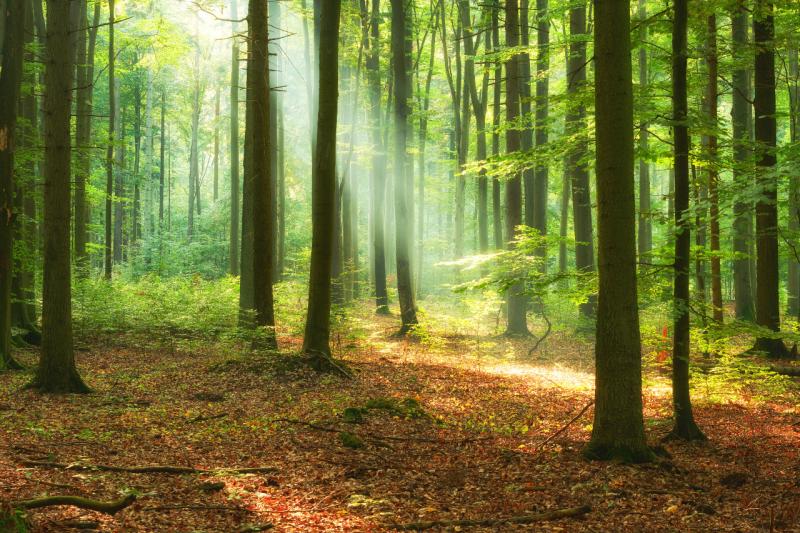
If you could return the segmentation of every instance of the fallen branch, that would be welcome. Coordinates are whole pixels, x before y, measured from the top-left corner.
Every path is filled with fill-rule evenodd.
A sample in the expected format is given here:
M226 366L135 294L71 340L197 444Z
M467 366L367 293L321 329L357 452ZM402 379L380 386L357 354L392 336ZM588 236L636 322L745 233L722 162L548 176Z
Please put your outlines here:
M241 474L256 473L274 473L278 469L274 467L260 467L201 469L189 467L166 465L139 466L127 467L108 465L91 465L69 464L46 461L39 461L27 460L22 462L22 466L49 468L56 468L68 470L89 471L103 471L133 473L155 473L178 474L204 474L227 473Z
M133 494L129 494L120 499L107 502L76 496L50 496L26 500L12 501L10 504L11 507L28 510L52 506L60 506L67 505L108 514L113 515L134 503L137 497Z
M155 506L142 508L143 511L183 510L209 510L220 511L243 512L252 512L247 509L237 506L214 505L196 504L177 504L173 505L169 505Z
M199 415L188 420L188 423L194 423L211 420L223 418L228 416L228 413L224 412L218 414L210 415Z
M533 515L524 515L505 518L474 520L443 520L390 525L389 527L396 530L411 531L417 531L439 527L489 527L507 524L528 524L565 518L582 516L592 510L588 505L578 507L561 509Z
M566 424L556 432L546 439L541 444L536 447L535 451L538 451L542 449L550 442L557 437L563 433L576 421L592 406L594 405L594 400L592 400L576 415Z
M800 367L784 366L771 366L770 370L779 374L788 376L793 377L800 377Z

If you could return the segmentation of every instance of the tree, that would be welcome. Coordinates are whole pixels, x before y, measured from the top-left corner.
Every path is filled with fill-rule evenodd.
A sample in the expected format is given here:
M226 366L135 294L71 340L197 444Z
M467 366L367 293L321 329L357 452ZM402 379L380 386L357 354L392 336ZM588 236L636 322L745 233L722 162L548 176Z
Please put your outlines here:
M718 141L716 131L718 119L718 84L717 29L716 16L712 14L707 17L707 52L708 78L705 98L707 114L710 126L712 130L708 137L707 148L708 152L707 173L709 201L709 228L710 232L712 303L714 321L721 323L723 319L722 282L720 251L719 177L717 166Z
M239 275L239 223L240 219L239 208L240 204L239 199L239 110L239 50L238 39L234 36L231 49L230 113L230 198L231 208L230 231L229 270L232 275ZM237 0L231 0L231 6L232 30L235 36L237 30Z
M752 152L750 138L752 123L750 80L749 73L745 65L749 55L747 21L748 11L744 0L737 0L731 16L732 28L732 53L737 65L733 72L732 108L731 112L733 133L733 180L738 191L747 190L752 174ZM736 256L733 263L733 279L735 302L735 315L738 320L754 321L755 312L751 282L750 240L753 234L752 227L752 204L741 194L737 194L734 202L733 247Z
M366 63L370 100L370 130L373 147L371 166L372 194L372 210L371 215L373 247L373 260L376 310L378 314L389 314L386 278L385 236L384 232L386 185L385 173L386 165L385 147L381 136L381 118L380 113L381 103L380 52L380 0L372 0L370 19L370 31L369 48Z
M73 85L74 57L69 45L69 0L47 0L47 25L44 112L45 142L44 175L44 258L42 324L42 350L38 368L32 386L44 392L67 393L89 392L88 388L79 375L75 364L72 337L71 284L70 245L71 169L70 119Z
M506 152L513 155L520 150L520 132L514 124L517 120L520 112L519 97L519 56L515 54L509 57L506 62L506 121L509 126L506 130ZM522 223L522 193L521 178L518 173L507 179L505 188L506 208L506 238L508 248L513 248L518 226ZM507 290L507 318L506 335L527 335L527 301L523 293L524 289L522 281L518 281ZM517 0L507 0L505 11L506 44L509 49L519 45L519 13Z
M105 279L110 280L112 276L112 217L114 186L114 151L116 118L115 101L115 64L116 56L114 38L115 16L115 0L109 0L109 41L108 45L109 111L108 136L106 155L106 182L105 215L104 264L104 273Z
M687 0L675 0L674 5L674 15L672 39L672 67L674 162L674 211L676 233L675 240L674 280L673 304L674 308L673 367L672 383L673 391L674 426L671 436L687 440L701 440L705 437L694 421L690 397L689 382L690 335L689 294L690 244L691 214L689 208L690 185L689 170L689 160L690 144L688 130L687 71L687 34L688 12Z
M496 60L494 65L493 82L493 92L492 155L497 158L500 154L500 134L499 130L501 115L502 85L502 72L503 66L501 61ZM504 248L501 200L501 183L498 177L494 176L492 180L492 207L494 248L498 250ZM500 40L499 21L500 5L499 0L495 0L491 5L491 31L492 49L497 51L500 47Z
M550 28L548 0L537 0L536 18L537 22L537 58L536 62L535 139L536 149L539 154L544 154L547 148L548 140L549 90L549 38ZM534 189L532 225L542 236L547 235L548 193L549 168L547 162L537 158L534 177ZM538 249L537 254L542 260L542 269L546 266L545 260L548 247L544 245Z
M24 35L25 0L9 0L3 14L6 29L2 41L2 70L0 70L0 100L7 103L0 107L0 370L22 368L11 355L11 311L14 224L18 214L14 211L14 194L15 190L14 169L14 157L16 136L17 108L14 104L19 100L22 77L22 66Z
M777 176L773 173L777 162L776 153L776 117L774 20L774 2L767 0L756 0L753 16L753 34L756 47L754 88L755 137L757 154L756 182L761 193L756 205L756 243L757 259L756 282L756 321L758 325L778 333L780 328L779 288L778 212L777 203ZM771 358L785 357L789 354L781 338L762 336L756 340L753 350L766 353Z
M247 99L251 109L247 115L246 130L246 143L250 143L251 166L245 169L245 183L250 183L250 190L245 189L245 194L251 193L251 221L252 241L248 242L243 239L243 246L252 246L252 301L255 314L255 326L265 329L264 334L256 337L254 348L277 349L277 342L274 329L275 323L272 282L273 278L274 231L273 204L272 200L273 190L270 159L271 153L269 92L268 10L266 3L262 0L249 0L248 27Z
M310 271L308 309L303 348L304 353L309 356L314 368L327 371L331 369L330 330L331 282L335 207L336 157L336 139L338 104L338 40L340 12L340 0L331 0L323 3L320 20L319 63L318 117L317 121L314 164L312 175L312 249Z
M414 230L409 223L409 199L407 193L407 148L408 126L410 111L409 101L410 83L409 73L410 54L407 48L410 43L406 28L406 0L391 0L392 16L391 28L392 34L391 42L394 83L394 175L397 283L402 325L399 334L406 334L418 323L412 284L410 254L410 244Z
M570 37L568 71L568 93L573 101L565 119L568 134L576 138L568 157L568 165L571 175L575 244L575 260L577 269L584 273L594 272L594 242L592 223L592 213L589 172L586 161L588 152L588 139L585 134L586 126L586 111L580 96L586 85L586 9L585 2L581 0L570 9ZM581 314L588 317L594 315L596 300L595 296L590 296L589 300L580 306Z
M640 258L646 257L652 249L652 236L650 186L650 166L647 154L649 147L649 133L647 120L641 119L639 127L639 200L638 251ZM646 19L647 15L646 0L638 0L639 37L640 45L638 53L640 95L647 95L649 81L648 56L646 44L648 36Z
M598 269L599 281L595 353L596 366L595 413L591 439L585 451L588 457L598 459L617 459L633 462L649 461L652 456L645 439L642 406L641 354L637 296L635 223L633 109L629 3L612 0L596 0L595 5L595 54L596 88L595 96L596 116L595 124L598 219Z

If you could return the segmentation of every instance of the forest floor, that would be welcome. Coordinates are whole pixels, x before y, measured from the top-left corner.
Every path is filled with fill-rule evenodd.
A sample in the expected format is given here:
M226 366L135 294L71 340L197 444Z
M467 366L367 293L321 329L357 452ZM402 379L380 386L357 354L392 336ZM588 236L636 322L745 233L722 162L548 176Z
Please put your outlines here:
M84 396L45 396L21 389L31 374L13 373L0 376L0 502L49 494L72 494L112 501L126 491L138 494L137 502L112 517L65 506L29 512L33 532L68 531L70 519L103 531L179 532L257 531L271 523L275 531L389 531L393 524L435 520L502 518L586 505L592 510L583 516L526 525L438 528L453 531L800 531L800 414L797 392L778 401L738 394L725 401L697 401L696 418L710 440L706 444L664 443L669 456L651 464L633 465L585 461L580 453L590 434L592 417L592 345L560 331L549 337L546 352L524 358L532 341L454 333L408 341L391 338L397 318L362 317L359 337L335 340L335 349L356 377L347 379L278 364L279 358L233 355L203 344L154 347L131 338L95 338L77 353L78 365L94 392ZM649 438L656 446L670 429L670 393L658 375L647 380L645 414ZM176 465L208 470L197 474L136 473L69 469L63 465ZM301 339L284 334L280 339L285 350L299 349ZM273 467L273 472L238 474L222 469ZM31 466L28 461L59 463L62 467ZM35 362L33 351L20 357L28 366Z

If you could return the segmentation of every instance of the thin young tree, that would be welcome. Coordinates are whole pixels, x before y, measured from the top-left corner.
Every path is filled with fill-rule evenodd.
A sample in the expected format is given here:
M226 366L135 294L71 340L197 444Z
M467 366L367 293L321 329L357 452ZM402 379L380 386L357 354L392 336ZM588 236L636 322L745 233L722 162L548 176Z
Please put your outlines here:
M31 386L44 392L65 393L81 393L89 390L78 373L75 363L72 333L70 237L71 193L71 156L70 123L74 74L74 56L69 45L69 0L47 0L47 24L44 111L45 144L44 157L44 249L42 309L42 350L37 371Z
M230 110L230 138L229 142L230 154L230 200L231 204L229 262L229 272L235 276L239 274L239 224L240 220L239 179L240 160L239 155L239 57L240 53L237 35L237 0L231 0L232 29L234 36L232 40L231 55Z
M409 36L407 32L407 11L406 0L391 0L392 17L391 22L391 44L394 87L394 179L397 283L402 325L399 334L406 334L418 323L412 281L410 254L413 229L409 223L409 210L407 190L407 144L410 109L409 103L410 83L409 71L410 67L410 59L407 48Z
M672 374L674 422L671 437L689 440L701 440L705 437L694 421L690 396L689 381L690 336L689 290L691 243L691 213L689 209L690 186L689 163L690 142L688 128L687 66L688 52L687 42L688 0L675 0L672 39L672 76L674 175L674 216L676 232L674 243L675 248L673 293L674 321Z
M778 216L777 195L778 178L774 171L777 161L775 150L777 130L776 119L775 54L774 2L766 0L756 0L753 15L753 34L756 47L754 89L755 138L757 155L756 181L761 193L756 203L756 251L757 257L756 280L756 324L776 333L780 331L779 284ZM758 336L753 351L763 352L770 358L787 357L788 351L782 339L769 336Z
M114 184L114 154L116 115L115 102L115 62L116 58L114 29L115 25L115 0L109 0L108 65L108 92L109 111L108 134L105 165L106 169L105 223L104 256L104 275L106 280L110 280L112 276L112 219Z
M330 338L331 283L333 244L333 231L335 211L336 151L336 139L338 104L338 37L341 0L328 0L322 6L319 51L319 79L316 151L312 173L312 246L310 270L308 307L303 348L315 370L326 371L335 368L331 360Z
M648 461L653 456L646 443L643 420L641 362L636 271L636 212L634 188L634 171L633 106L629 3L615 0L596 0L595 5L595 56L596 88L595 97L596 115L595 126L597 187L599 282L596 330L596 346L595 413L591 439L585 451L588 457L598 459L616 459L633 462Z
M2 14L6 28L2 41L2 68L0 72L0 100L7 103L0 107L0 187L0 255L0 371L8 369L18 369L22 367L11 355L11 312L14 224L18 214L14 209L15 180L14 175L14 155L16 147L17 115L17 108L15 104L19 101L22 79L22 66L26 5L26 0L9 0Z
M713 13L707 17L707 58L708 76L705 99L706 109L709 124L712 129L708 136L707 150L708 162L707 171L709 206L709 216L711 279L712 311L714 320L718 323L723 322L722 281L720 247L719 177L717 156L718 148L718 140L716 131L718 120L718 67L717 44L717 26L716 17Z
M548 0L537 0L536 14L537 28L537 43L535 105L535 143L537 152L542 155L546 153L548 141L549 91L549 49L550 19ZM547 235L549 167L546 160L539 156L535 167L533 197L533 227L543 236ZM537 249L537 255L542 261L542 270L546 265L547 246L543 245Z
M649 149L649 125L647 121L642 119L639 126L639 203L638 234L637 244L640 260L648 256L652 248L652 237L650 185L650 164L647 153ZM649 86L649 70L647 44L648 37L647 12L646 0L638 0L639 39L640 43L638 53L639 80L640 94L644 97L648 96Z

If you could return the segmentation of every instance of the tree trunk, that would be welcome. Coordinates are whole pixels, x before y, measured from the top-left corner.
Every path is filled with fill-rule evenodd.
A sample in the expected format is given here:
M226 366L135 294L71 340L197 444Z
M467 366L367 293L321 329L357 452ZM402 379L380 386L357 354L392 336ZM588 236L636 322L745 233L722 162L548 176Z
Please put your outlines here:
M408 122L410 113L409 100L410 78L409 80L410 56L407 49L407 27L406 0L391 0L392 16L391 25L392 37L391 42L394 83L394 117L395 121L394 172L396 251L397 285L402 324L400 334L406 334L418 323L413 292L410 258L410 244L413 234L413 228L409 224L409 208L407 194L407 150Z
M506 62L506 121L509 126L506 131L506 152L511 155L520 151L520 131L510 124L517 122L520 110L519 95L519 55L513 55ZM507 335L528 335L527 322L527 300L523 294L524 288L522 280L514 283L507 291ZM514 245L517 228L522 222L522 188L520 175L516 174L506 181L506 237L510 250ZM505 21L506 43L508 48L519 47L519 13L517 0L506 0Z
M586 11L585 2L582 0L570 10L570 54L568 66L568 92L570 99L578 102L571 105L566 118L568 134L576 137L575 144L569 154L573 208L573 219L575 239L575 260L578 271L585 274L590 274L595 271L590 183L588 166L585 161L588 153L588 138L585 134L586 126L586 111L580 96L586 85ZM595 314L596 298L593 294L580 307L581 314L587 318Z
M220 152L219 143L220 101L220 90L218 85L215 91L215 105L214 128L213 177L213 199L215 203L218 199L219 179L219 158Z
M370 32L369 51L366 63L368 80L370 89L370 130L372 138L373 152L371 165L372 181L372 224L374 273L376 312L380 314L389 314L386 276L385 231L384 233L386 185L386 163L385 146L382 140L381 129L381 93L382 89L380 75L380 36L379 32L381 19L380 8L380 0L372 0L370 20Z
M800 69L798 65L798 50L795 46L789 52L789 66L790 140L793 144L798 142L798 127L800 127ZM800 314L800 263L795 255L796 248L789 253L787 290L788 294L788 314L796 320ZM797 175L791 175L789 189L789 211L788 218L790 234L796 236L800 228L800 180Z
M165 170L166 172L165 160L166 110L166 90L162 88L161 101L160 130L160 141L159 186L159 206L158 210L159 228L159 242L161 242L161 236L163 228L164 208Z
M251 183L252 200L251 225L253 238L251 244L243 240L243 246L252 245L252 300L255 313L255 326L265 330L254 338L253 347L259 349L277 349L277 342L274 329L275 324L272 282L274 243L273 188L271 171L270 104L270 86L268 34L268 11L266 3L261 0L249 0L248 29L247 100L253 108L247 117L247 142L251 143L250 153L253 162L246 170L245 181Z
M687 63L688 53L687 44L688 0L675 0L672 45L672 67L675 197L675 250L673 302L674 310L673 360L673 397L674 419L673 437L688 440L705 439L693 418L689 384L690 331L689 298L690 241L691 221L689 207L689 160L690 144L687 121L688 113L687 88Z
M114 183L114 154L116 113L115 106L115 59L116 55L114 43L115 9L115 0L109 0L109 38L108 51L109 109L108 142L106 153L106 183L105 216L104 263L104 273L105 279L110 280L112 276L112 218Z
M732 52L738 66L733 72L733 82L731 116L733 127L733 179L737 191L750 190L749 181L752 175L752 150L750 135L753 120L752 113L750 85L750 72L743 61L751 59L751 52L747 42L747 8L744 0L739 0L733 13L731 13ZM753 288L750 282L753 276L750 270L750 244L753 239L753 204L742 194L736 194L733 210L735 218L733 224L733 250L736 255L733 261L733 289L736 302L736 319L751 322L755 320L755 304L753 300Z
M340 12L340 0L329 0L322 5L319 50L319 77L317 138L315 144L316 151L312 177L312 252L310 269L308 310L303 347L304 353L311 357L314 367L320 370L330 370L330 341L331 277L333 246L333 235L336 195L336 140L338 105L338 35Z
M777 190L778 180L774 172L777 161L775 153L776 145L776 120L774 18L774 3L769 0L756 0L753 18L753 33L756 46L755 67L755 96L754 100L755 122L755 136L757 155L756 180L760 190L760 196L756 204L756 252L757 256L756 283L756 323L775 332L780 331L778 226ZM774 358L784 357L789 354L781 339L763 337L757 339L754 349Z
M639 202L638 251L640 260L648 258L652 247L652 235L650 189L650 166L648 153L649 147L649 139L648 122L642 118L639 127ZM648 53L646 44L648 37L646 0L638 0L639 37L640 43L638 54L639 80L640 94L643 98L648 96L649 87Z
M560 202L559 247L559 273L567 273L568 264L568 256L567 243L569 216L569 202L571 194L569 167L568 161L565 158L562 180L562 186Z
M708 138L708 181L710 246L711 252L711 289L712 295L713 317L716 322L722 323L723 319L722 284L721 272L720 245L719 197L718 186L719 176L717 166L717 149L718 145L716 132L718 116L718 89L717 30L716 15L708 16L707 43L708 82L706 100L709 123L713 129Z
M421 298L423 294L425 281L424 270L425 207L426 154L426 146L427 142L430 104L430 94L433 75L434 61L436 54L436 40L435 36L438 30L439 17L434 16L431 41L430 56L426 75L424 93L422 97L419 130L418 134L419 144L419 179L417 207L419 214L417 224L417 271L416 294L417 298ZM483 178L483 190L485 195L485 178ZM484 135L484 153L485 151L485 132ZM485 196L483 201L485 209Z
M124 174L125 140L124 129L125 123L122 113L120 102L120 79L115 77L115 85L113 106L115 110L114 114L116 122L114 129L115 135L114 166L116 170L114 177L114 211L113 234L113 264L122 264L122 250L124 210Z
M71 166L70 125L74 63L69 45L69 2L65 0L47 0L47 34L45 78L45 96L44 221L45 229L42 328L42 350L39 365L32 386L44 392L68 393L88 391L75 366L72 338L70 252Z
M641 354L637 295L636 260L636 216L634 176L633 106L629 3L612 0L598 0L595 4L595 57L596 87L595 98L596 114L595 125L597 178L599 283L596 331L596 368L595 413L591 439L584 453L591 458L638 462L650 460L652 456L645 439L642 406Z
M194 233L194 213L196 205L198 216L200 212L199 189L199 152L198 143L201 100L200 75L200 53L198 47L195 52L194 65L193 96L193 106L191 114L191 139L189 159L189 179L188 212L187 238L190 243Z
M274 74L273 85L279 89L271 91L271 103L274 102L274 111L271 115L274 126L272 136L274 148L273 185L275 196L274 207L275 227L277 231L277 238L275 242L274 267L274 282L279 281L282 277L285 255L285 178L284 135L283 78L281 74L283 66L279 49L270 56L274 64L273 70ZM270 29L282 28L282 12L281 1L273 0L269 3ZM276 40L280 38L276 35Z
M521 127L520 138L522 151L529 154L533 147L533 125L531 121L531 63L530 54L526 51L518 55L518 59L520 94L521 120ZM523 171L524 199L524 224L529 227L534 227L535 181L535 168L527 168ZM520 45L527 50L530 45L529 10L529 0L519 0L520 17Z
M11 304L12 290L14 225L18 214L15 210L14 194L15 190L14 165L14 154L16 147L17 115L22 79L22 63L24 48L25 13L26 9L25 0L9 0L0 17L5 22L6 28L2 41L2 68L0 72L0 101L5 102L0 108L0 371L21 366L13 358L11 352Z
M232 29L234 36L232 41L231 58L230 107L230 195L231 209L230 232L229 267L230 273L235 276L240 274L239 263L239 225L240 217L239 208L240 204L239 193L239 170L240 166L239 149L239 49L238 38L234 37L237 32L237 22L232 22ZM237 0L231 0L231 19L236 20L238 16L237 11Z
M496 159L500 154L500 134L499 130L501 114L502 78L502 62L496 59L494 69L493 92L492 154ZM495 175L492 179L492 201L494 248L500 250L504 248L501 197L501 182ZM499 18L500 6L499 0L495 0L491 6L491 22L492 44L493 50L499 50L500 46Z
M549 35L550 29L548 0L537 0L537 53L536 70L537 74L536 81L535 127L536 135L535 140L537 153L541 157L546 153L548 141L549 89ZM547 236L549 166L546 161L538 158L535 170L534 179L533 222L532 226L543 236ZM536 255L540 258L542 272L546 270L547 245L544 245L537 249Z

